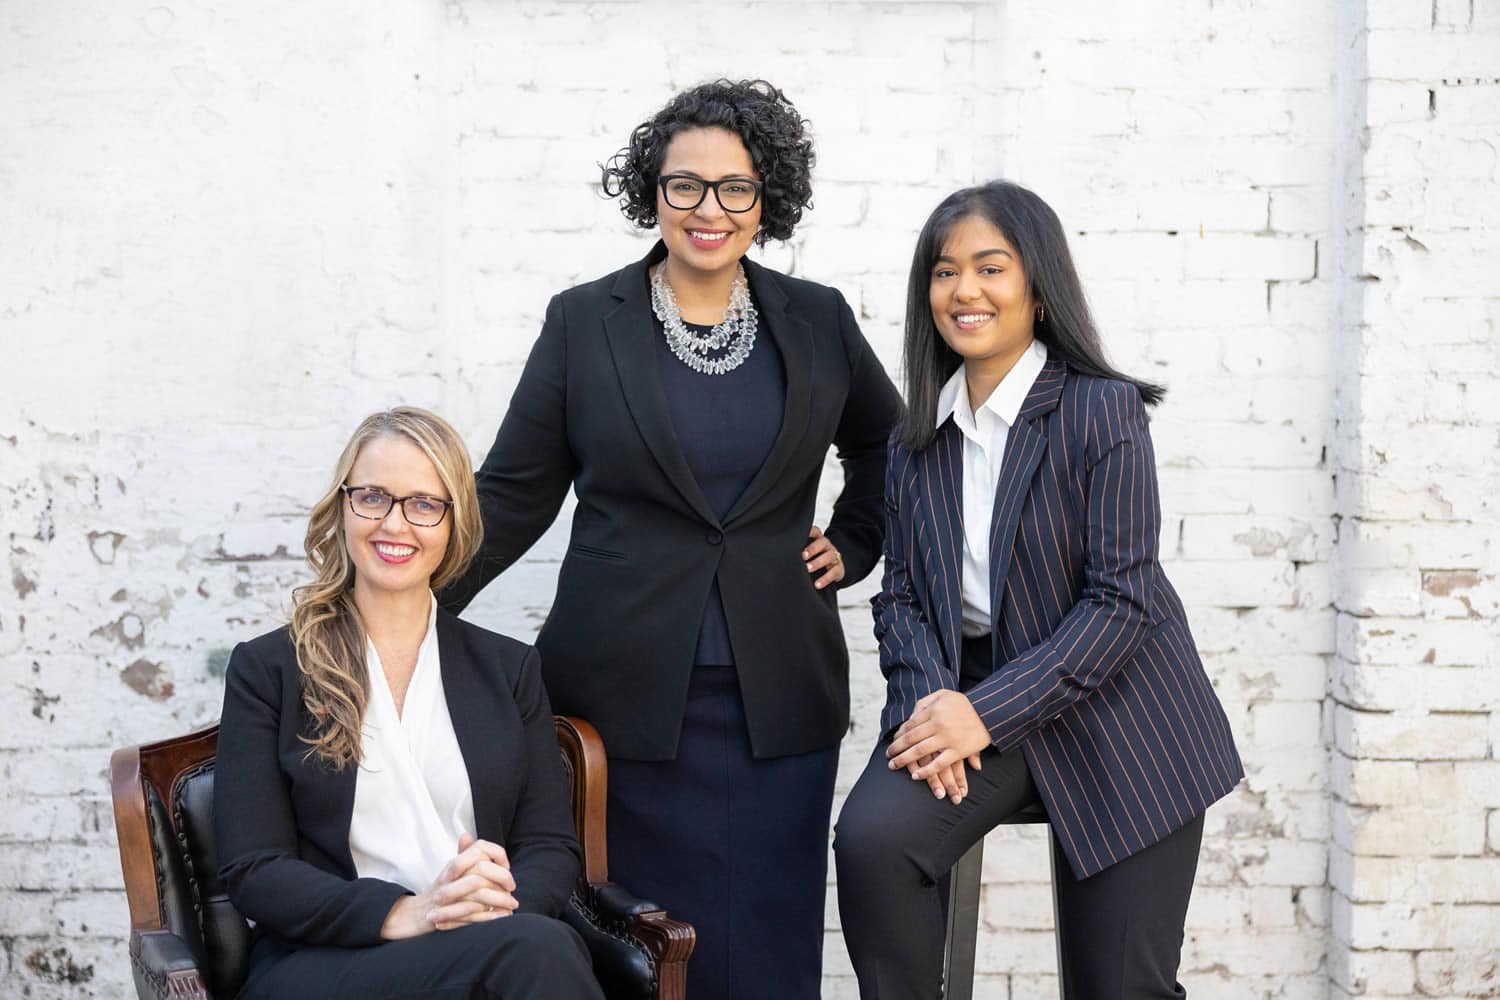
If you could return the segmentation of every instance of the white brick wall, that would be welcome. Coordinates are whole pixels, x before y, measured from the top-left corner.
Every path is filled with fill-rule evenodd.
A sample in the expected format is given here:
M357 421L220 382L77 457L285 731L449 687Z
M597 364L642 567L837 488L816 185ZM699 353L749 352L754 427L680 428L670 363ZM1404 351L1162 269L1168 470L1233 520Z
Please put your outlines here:
M0 995L45 998L128 994L124 907L104 774L110 748L184 730L216 716L227 647L277 621L299 576L301 523L337 449L360 415L401 400L439 408L483 455L553 291L621 265L647 246L596 193L597 165L674 89L720 74L768 76L794 96L820 140L816 206L793 242L766 252L768 263L842 287L893 371L911 240L929 208L953 186L1002 175L1036 187L1064 217L1115 360L1171 387L1155 421L1164 511L1163 551L1239 740L1249 778L1209 815L1181 974L1192 995L1211 998L1476 997L1500 993L1500 596L1495 545L1500 383L1500 5L1493 0L1147 0L1131 4L864 1L691 4L663 0L212 4L10 0L0 23L0 528L8 561L0 604ZM1016 1000L1056 995L1055 964L1041 831L1009 829L991 835L986 858L978 996ZM555 530L475 606L475 618L526 637L544 615L564 532ZM869 750L881 697L866 607L873 580L842 595L854 673L855 724L845 751L841 795ZM826 996L856 995L830 900Z

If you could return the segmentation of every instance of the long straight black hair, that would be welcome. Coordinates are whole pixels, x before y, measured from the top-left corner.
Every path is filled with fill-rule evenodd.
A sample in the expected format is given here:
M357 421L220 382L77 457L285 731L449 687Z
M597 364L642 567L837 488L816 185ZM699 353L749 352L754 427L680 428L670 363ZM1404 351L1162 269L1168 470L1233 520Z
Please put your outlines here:
M1044 318L1035 323L1034 336L1048 348L1049 358L1059 358L1078 373L1125 381L1135 386L1146 404L1157 404L1166 392L1162 386L1126 376L1108 364L1071 256L1062 224L1050 206L1032 191L1004 180L955 191L940 203L924 224L916 243L908 285L903 360L907 404L898 432L899 443L912 450L924 449L935 436L938 393L964 360L942 340L932 316L928 295L932 272L951 229L964 218L978 216L996 227L1019 254L1032 300L1042 307Z

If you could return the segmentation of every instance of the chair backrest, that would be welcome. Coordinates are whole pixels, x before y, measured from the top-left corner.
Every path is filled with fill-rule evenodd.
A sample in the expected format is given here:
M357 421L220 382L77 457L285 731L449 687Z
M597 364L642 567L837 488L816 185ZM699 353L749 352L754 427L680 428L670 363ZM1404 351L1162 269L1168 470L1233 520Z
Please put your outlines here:
M214 830L213 805L214 766L218 729L216 725L180 737L116 752L111 761L112 787L119 843L133 928L143 930L169 929L192 949L206 985L213 996L233 997L243 982L251 939L249 927L229 901L220 877Z
M608 882L606 825L607 775L607 760L602 739L590 723L576 717L554 716L555 731L571 791L575 831L584 853L584 862L580 877L585 884L601 885Z
M218 728L216 724L183 736L114 752L111 761L111 786L120 851L133 930L169 930L185 941L196 957L204 982L214 997L233 997L243 983L251 940L250 928L230 903L220 878L213 817L213 787ZM586 857L581 879L598 884L607 881L605 826L606 761L602 741L590 723L560 715L553 720L572 797L575 828Z

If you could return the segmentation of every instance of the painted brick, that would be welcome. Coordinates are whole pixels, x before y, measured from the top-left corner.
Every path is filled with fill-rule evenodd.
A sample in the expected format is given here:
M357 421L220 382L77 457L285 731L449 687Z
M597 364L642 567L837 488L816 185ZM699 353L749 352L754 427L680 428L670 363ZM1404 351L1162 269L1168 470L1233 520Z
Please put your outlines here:
M1059 5L752 2L741 31L724 33L721 12L653 1L458 3L225 9L90 4L70 19L23 1L0 28L4 134L24 137L0 164L8 238L0 243L0 340L25 346L0 365L0 518L10 589L0 604L0 770L8 801L0 827L0 994L47 998L130 994L103 766L110 748L189 728L217 715L222 661L232 643L278 623L299 567L300 521L346 431L368 409L410 399L450 414L482 457L553 293L641 255L649 246L596 191L598 166L672 90L715 75L764 75L789 89L818 137L817 203L794 240L757 258L844 290L886 366L896 371L911 240L929 209L954 186L1005 174L1036 187L1060 212L1114 362L1172 388L1155 418L1166 562L1245 757L1249 780L1210 812L1181 978L1193 994L1232 1000L1493 994L1500 900L1490 864L1500 851L1495 705L1494 470L1500 323L1495 73L1500 7L1494 0L1381 1L1313 9L1296 1ZM978 997L1055 997L1044 830L1011 830L988 838ZM474 619L529 638L546 614L571 505L559 526L472 607ZM868 626L869 582L839 595L852 661L854 727L842 753L841 796L867 753L883 692ZM837 930L827 935L825 997L857 995ZM819 493L825 522L836 463Z

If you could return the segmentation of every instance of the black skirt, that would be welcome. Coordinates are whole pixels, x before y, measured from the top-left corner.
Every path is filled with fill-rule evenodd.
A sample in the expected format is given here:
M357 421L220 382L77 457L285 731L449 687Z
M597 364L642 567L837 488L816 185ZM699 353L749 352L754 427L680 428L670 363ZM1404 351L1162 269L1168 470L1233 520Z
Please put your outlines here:
M820 995L829 823L839 749L768 759L753 759L735 668L702 665L693 672L676 760L661 762L609 760L607 821L610 879L694 925L698 940L688 964L688 996L697 1000L816 1000Z

